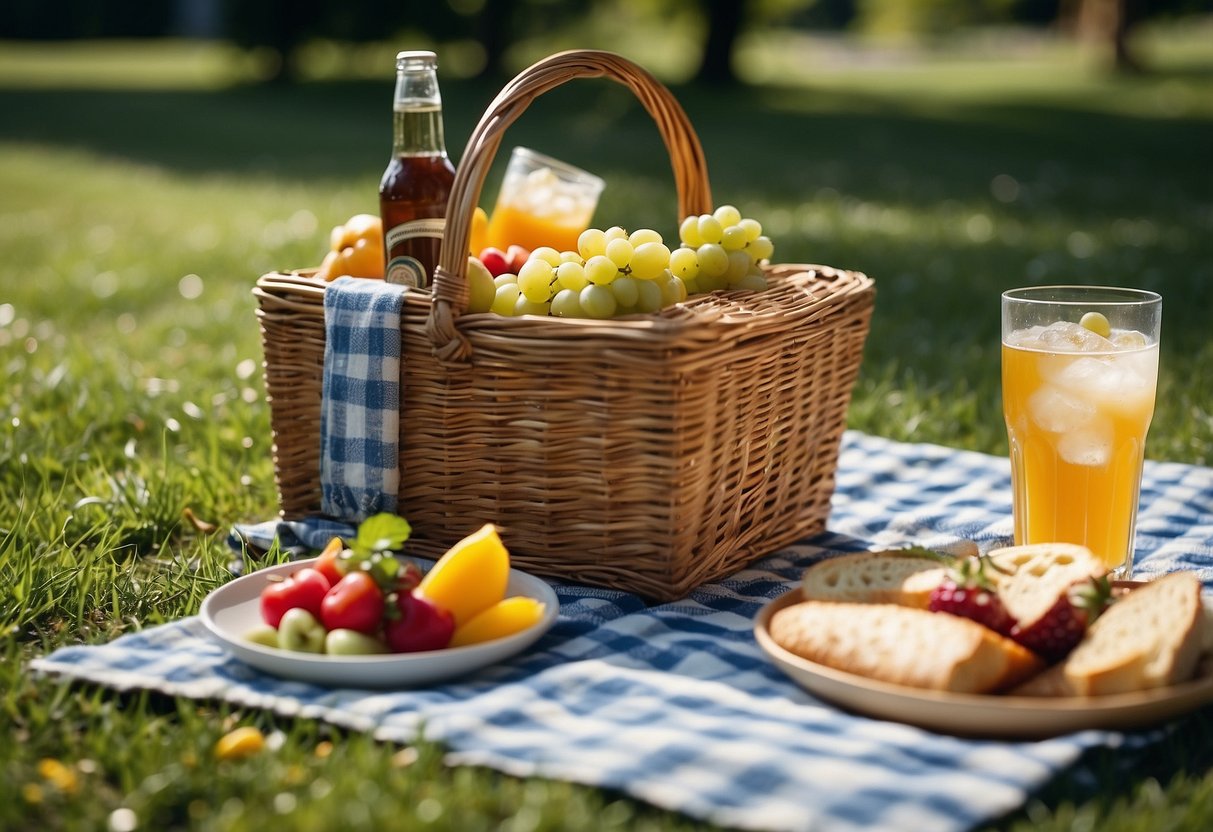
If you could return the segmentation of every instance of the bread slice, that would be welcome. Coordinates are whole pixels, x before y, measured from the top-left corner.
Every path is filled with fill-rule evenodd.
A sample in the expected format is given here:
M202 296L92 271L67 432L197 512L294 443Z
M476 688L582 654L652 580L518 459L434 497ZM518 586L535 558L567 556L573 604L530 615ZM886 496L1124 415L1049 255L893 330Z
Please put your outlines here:
M992 693L1020 682L1041 670L1043 663L1034 654L1014 642L968 619L890 604L804 601L777 611L768 623L772 640L793 654L826 666L878 680L918 688L967 693Z
M993 550L987 556L993 567L985 570L1005 608L1018 621L1020 626L1026 628L1046 614L1063 594L1076 584L1106 575L1107 567L1084 546L1065 543L1044 543L1009 547Z
M1047 695L1092 696L1143 690L1176 684L1193 678L1204 644L1205 611L1201 599L1201 582L1192 572L1175 572L1150 582L1122 597L1091 625L1086 636L1068 657L1048 672L1014 692L1024 695Z
M802 590L805 600L898 604L912 607L925 608L932 590L940 584L946 574L946 567L941 561L931 557L894 550L885 552L865 552L842 555L821 561L806 569L802 579Z

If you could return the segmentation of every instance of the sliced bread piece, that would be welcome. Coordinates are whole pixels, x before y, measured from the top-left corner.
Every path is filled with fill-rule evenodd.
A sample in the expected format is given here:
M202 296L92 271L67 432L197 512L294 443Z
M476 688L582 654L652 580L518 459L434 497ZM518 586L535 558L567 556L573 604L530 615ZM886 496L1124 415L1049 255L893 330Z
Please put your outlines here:
M1033 653L1004 637L970 620L891 604L804 601L775 612L768 626L772 639L789 652L819 664L874 679L913 687L967 693L991 693L1013 686L1041 670L1043 663Z
M931 591L941 583L946 573L946 566L941 560L924 554L915 554L902 550L881 552L864 552L841 555L821 561L806 569L802 581L802 590L805 600L896 604L925 609Z
M1043 543L1039 544L1015 546L993 550L986 555L994 568L986 570L1003 604L1022 627L1026 627L1046 614L1063 594L1076 584L1106 575L1107 567L1084 546L1065 543Z
M1201 583L1193 573L1176 572L1154 580L1122 597L1091 625L1085 637L1064 661L1014 692L1022 695L1065 696L1092 696L1143 690L1175 684L1193 678L1202 649L1205 614L1201 599Z

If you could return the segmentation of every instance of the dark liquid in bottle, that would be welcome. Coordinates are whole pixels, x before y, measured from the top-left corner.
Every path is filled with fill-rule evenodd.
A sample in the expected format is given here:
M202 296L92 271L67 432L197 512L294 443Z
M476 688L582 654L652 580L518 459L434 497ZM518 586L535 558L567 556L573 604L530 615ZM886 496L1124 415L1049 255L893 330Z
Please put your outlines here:
M409 260L415 261L424 271L418 286L428 285L438 261L441 242L441 222L435 235L434 223L416 223L420 220L442 220L445 216L448 198L454 177L454 167L446 155L397 155L390 162L380 183L380 211L384 229L388 279L392 280L392 269L410 268ZM397 282L414 283L409 279Z

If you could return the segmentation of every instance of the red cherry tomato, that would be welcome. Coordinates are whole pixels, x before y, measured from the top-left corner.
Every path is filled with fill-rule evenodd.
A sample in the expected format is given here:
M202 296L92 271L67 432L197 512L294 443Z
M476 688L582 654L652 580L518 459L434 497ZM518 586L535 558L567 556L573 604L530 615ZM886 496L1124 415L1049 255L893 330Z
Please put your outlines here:
M267 625L277 628L283 616L290 608L304 608L319 620L321 604L330 587L328 579L319 571L310 567L305 567L293 573L284 580L270 583L262 592L260 598L261 615Z
M385 603L382 593L371 574L363 571L355 571L344 576L325 596L322 602L320 619L327 630L344 629L354 630L368 635L377 632L382 620Z

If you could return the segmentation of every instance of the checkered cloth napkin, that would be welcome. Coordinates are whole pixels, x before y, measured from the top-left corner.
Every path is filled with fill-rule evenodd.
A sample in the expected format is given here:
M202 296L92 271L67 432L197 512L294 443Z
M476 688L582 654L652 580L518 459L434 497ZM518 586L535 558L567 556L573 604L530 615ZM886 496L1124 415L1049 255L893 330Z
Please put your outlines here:
M406 287L376 280L342 277L327 285L324 298L326 334L320 433L321 452L320 469L323 514L355 522L379 512L395 512L399 481L398 450L401 387L400 382L401 339L400 312Z
M410 742L420 734L447 745L450 763L484 765L518 776L537 775L609 788L691 816L739 828L781 830L966 830L1021 807L1030 794L1097 745L1135 749L1165 737L1166 727L1132 734L1091 730L1040 742L1001 742L960 739L850 714L814 698L783 676L754 643L752 621L763 604L794 586L806 565L832 553L916 542L939 545L970 537L986 547L1006 542L1011 532L1009 470L1006 459L926 445L908 445L848 432L845 438L829 532L775 553L722 582L702 587L683 600L649 607L631 594L559 584L559 622L530 651L470 676L424 689L394 691L330 690L264 676L224 653L194 617L122 637L109 644L64 648L34 663L34 669L120 688L148 688L179 696L214 699L327 721L394 742ZM1213 470L1174 464L1147 464L1140 519L1141 575L1188 567L1213 581Z

